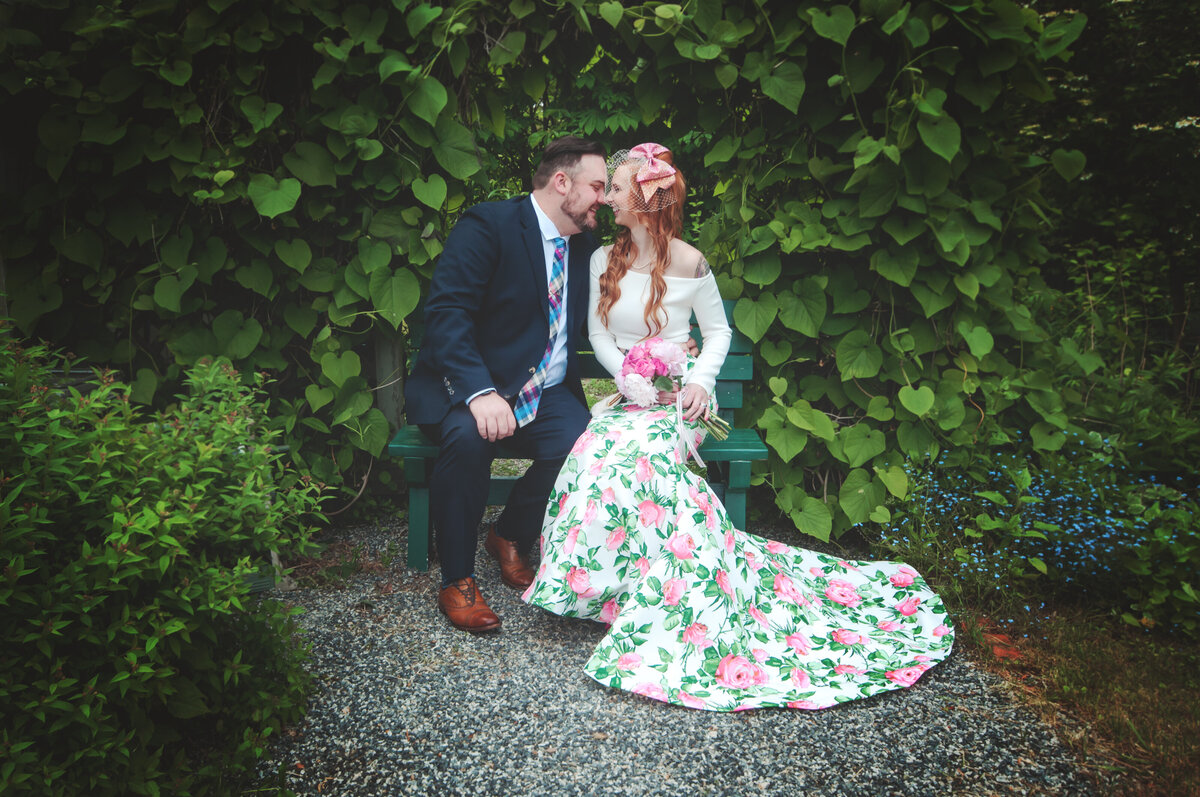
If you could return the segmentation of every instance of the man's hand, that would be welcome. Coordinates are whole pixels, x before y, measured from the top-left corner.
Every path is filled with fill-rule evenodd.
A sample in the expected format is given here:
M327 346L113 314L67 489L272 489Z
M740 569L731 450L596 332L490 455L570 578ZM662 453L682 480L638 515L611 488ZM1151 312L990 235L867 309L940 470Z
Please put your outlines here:
M494 442L512 435L516 429L516 420L512 409L507 402L497 392L492 392L477 397L470 402L468 408L477 422L477 426L480 436L490 442Z
M699 356L700 348L695 339L689 336L684 344L687 354L692 357L696 357Z

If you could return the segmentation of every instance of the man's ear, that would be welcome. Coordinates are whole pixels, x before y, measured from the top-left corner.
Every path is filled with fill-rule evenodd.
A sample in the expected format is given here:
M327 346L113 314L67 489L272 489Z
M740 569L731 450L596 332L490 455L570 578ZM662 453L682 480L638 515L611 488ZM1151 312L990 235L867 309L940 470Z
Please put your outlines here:
M565 172L559 171L554 173L551 179L551 183L557 191L565 196L569 191L568 183L569 179Z

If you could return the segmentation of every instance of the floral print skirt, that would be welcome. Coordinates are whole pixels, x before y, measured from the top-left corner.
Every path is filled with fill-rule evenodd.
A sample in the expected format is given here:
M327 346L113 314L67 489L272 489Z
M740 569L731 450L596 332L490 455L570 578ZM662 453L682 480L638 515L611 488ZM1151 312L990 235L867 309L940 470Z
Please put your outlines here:
M560 471L543 523L541 567L522 599L554 613L606 622L611 625L584 670L602 684L683 706L722 711L774 706L813 710L911 685L926 671L950 653L953 629L942 602L913 568L894 562L850 561L764 539L734 528L725 509L704 480L689 470L675 410L622 408L594 417ZM699 444L702 433L688 423L681 428Z

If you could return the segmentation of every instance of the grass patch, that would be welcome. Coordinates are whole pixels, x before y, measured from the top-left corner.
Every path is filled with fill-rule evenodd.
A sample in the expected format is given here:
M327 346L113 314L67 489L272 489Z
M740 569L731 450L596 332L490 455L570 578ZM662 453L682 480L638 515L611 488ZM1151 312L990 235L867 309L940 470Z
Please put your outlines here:
M1196 753L1200 732L1200 642L1132 628L1114 614L1101 614L1081 606L1063 606L1000 631L992 621L966 613L958 620L967 632L960 637L976 659L1017 687L1018 695L1044 718L1076 753L1124 775L1114 793L1135 795L1200 795L1200 756Z
M1159 536L1176 548L1194 544L1196 524L1191 502L1174 501L1179 491L1154 484L1141 484L1103 459L1075 456L1031 473L1016 457L1000 460L979 483L947 467L914 478L911 496L869 542L881 554L905 561L920 570L950 608L969 656L1004 677L1094 771L1105 794L1200 795L1200 699L1200 638L1193 634L1181 585L1189 580L1175 564L1177 557L1154 555L1143 568L1134 557ZM1152 614L1128 611L1129 601L1165 584L1185 611L1158 615L1176 622L1158 622ZM1136 491L1154 499L1153 512L1123 498ZM1104 774L1120 773L1115 783Z

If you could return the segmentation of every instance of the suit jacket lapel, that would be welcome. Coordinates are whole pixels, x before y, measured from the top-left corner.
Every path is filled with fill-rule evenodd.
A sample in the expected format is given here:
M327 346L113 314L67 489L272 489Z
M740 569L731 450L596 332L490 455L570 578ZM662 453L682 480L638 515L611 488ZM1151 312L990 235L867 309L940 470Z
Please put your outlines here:
M527 195L520 205L520 219L523 227L522 236L528 256L528 260L534 280L534 284L538 287L540 299L538 303L545 317L549 319L548 296L548 283L542 234L535 214L531 204L534 200Z

